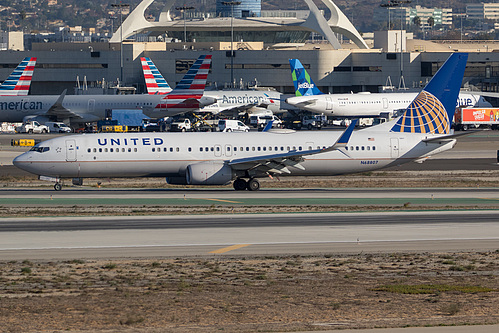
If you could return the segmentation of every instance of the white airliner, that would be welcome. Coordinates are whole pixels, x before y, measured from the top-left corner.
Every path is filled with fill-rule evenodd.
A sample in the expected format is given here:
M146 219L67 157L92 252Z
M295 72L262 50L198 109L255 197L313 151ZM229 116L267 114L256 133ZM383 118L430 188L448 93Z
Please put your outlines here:
M435 154L451 149L457 141L451 129L451 122L468 55L464 53L454 53L449 58L423 90L410 105L402 116L389 122L353 132L356 120L342 133L334 131L308 132L295 132L289 130L241 133L113 133L76 135L56 138L39 143L29 151L15 158L13 162L19 168L38 175L43 179L56 181L55 190L61 190L61 178L74 178L74 183L81 183L84 177L166 177L170 184L209 185L220 185L232 182L236 190L259 190L258 178L280 175L304 175L325 176L369 171L413 161L422 161Z
M280 101L281 95L279 92L271 90L253 90L226 90L212 91L208 90L204 92L204 96L212 98L217 101L210 105L201 108L198 112L207 112L215 114L223 113L227 114L229 113L236 114L245 112L252 113L262 113L264 109L273 112L283 112L280 109ZM150 94L167 94L172 90L151 59L146 57L141 57L141 61L147 92Z
M211 60L211 55L201 55L184 77L175 88L168 95L65 95L65 91L60 95L0 96L0 122L21 122L28 116L33 116L40 121L69 121L79 123L96 121L105 118L109 110L116 109L142 109L145 115L153 118L157 118L185 113L216 102L214 98L202 96L205 86Z
M301 109L315 113L322 113L328 116L347 117L379 117L382 113L397 110L405 109L418 94L417 92L392 93L374 93L364 92L353 94L324 94L319 90L298 59L289 59L291 67L293 80L295 88L295 97L290 97L286 99L286 103ZM466 93L461 92L456 100L456 107L462 106L493 107L490 103L486 101L484 97L478 94Z
M4 82L0 86L0 96L24 96L28 95L32 79L34 68L36 64L37 58L35 57L26 57L19 64Z

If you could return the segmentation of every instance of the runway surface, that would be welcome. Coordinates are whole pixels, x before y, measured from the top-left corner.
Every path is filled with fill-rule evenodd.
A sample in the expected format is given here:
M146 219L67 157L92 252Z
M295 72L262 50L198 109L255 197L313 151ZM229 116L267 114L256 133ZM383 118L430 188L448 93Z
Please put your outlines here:
M9 218L0 220L0 260L27 259L52 259L185 256L221 255L229 253L238 255L267 254L265 255L362 252L492 250L499 250L499 218L494 210L466 212L349 213L325 214L264 214L250 215L186 216L58 218Z

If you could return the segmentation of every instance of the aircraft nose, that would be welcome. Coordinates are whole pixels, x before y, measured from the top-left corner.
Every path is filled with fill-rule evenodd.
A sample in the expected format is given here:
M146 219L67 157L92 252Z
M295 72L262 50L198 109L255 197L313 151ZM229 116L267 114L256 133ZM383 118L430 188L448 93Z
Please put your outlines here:
M24 153L14 158L13 163L13 165L17 167L18 168L25 170L25 163L28 162L29 158L26 153Z

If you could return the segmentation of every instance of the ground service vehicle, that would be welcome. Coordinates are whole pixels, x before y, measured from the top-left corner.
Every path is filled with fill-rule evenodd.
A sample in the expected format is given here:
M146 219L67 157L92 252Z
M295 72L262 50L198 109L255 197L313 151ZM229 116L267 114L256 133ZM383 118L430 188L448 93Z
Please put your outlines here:
M176 132L180 131L181 132L191 131L191 127L192 128L190 120L188 118L184 118L182 119L177 120L173 122L172 122L170 131Z
M49 132L49 128L45 125L41 125L38 121L26 121L19 127L16 130L17 133L30 133L28 134L37 133L47 133Z
M239 131L248 132L250 128L239 120L220 119L218 123L219 130L222 132L226 132Z
M320 116L312 115L307 115L303 117L302 122L302 127L309 129L309 130L316 129L320 130L322 127L322 119L320 119Z
M471 129L482 127L486 127L490 128L495 129L499 128L499 108L458 108L455 113L454 122L454 128L457 130L461 130L465 131Z
M72 131L70 127L69 127L65 124L61 122L46 122L45 125L49 128L49 132L54 133L69 133Z

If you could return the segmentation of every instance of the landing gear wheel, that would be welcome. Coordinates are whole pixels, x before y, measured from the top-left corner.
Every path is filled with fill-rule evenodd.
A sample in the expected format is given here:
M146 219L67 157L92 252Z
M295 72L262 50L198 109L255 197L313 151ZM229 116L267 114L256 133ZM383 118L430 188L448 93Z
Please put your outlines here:
M260 185L259 181L255 178L251 178L247 183L247 189L250 191L258 191L260 189Z
M247 183L244 179L238 178L233 182L233 186L236 191L240 191L248 189L247 188Z
M59 183L55 183L54 188L54 190L58 191L62 190L62 185Z

